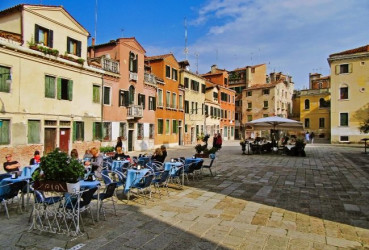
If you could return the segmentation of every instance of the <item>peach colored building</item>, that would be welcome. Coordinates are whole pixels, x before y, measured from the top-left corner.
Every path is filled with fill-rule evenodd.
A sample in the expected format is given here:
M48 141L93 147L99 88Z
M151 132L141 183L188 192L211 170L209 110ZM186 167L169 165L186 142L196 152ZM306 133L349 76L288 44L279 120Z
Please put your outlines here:
M179 74L180 66L173 54L166 54L162 55L147 57L145 59L146 64L151 68L151 72L156 76L157 86L156 122L155 123L155 142L154 144L158 146L163 144L169 147L183 144L183 138L184 116L183 103L184 89L180 82Z
M125 151L142 150L153 149L154 145L155 112L156 84L145 72L144 58L146 52L135 38L120 38L104 44L94 45L89 48L90 57L92 61L100 60L103 68L107 67L110 68L110 65L104 65L108 61L119 61L119 72L122 76L118 82L113 82L105 79L102 93L103 101L103 118L102 137L105 144L114 145L118 136L122 138L123 144ZM116 66L112 67L116 70Z

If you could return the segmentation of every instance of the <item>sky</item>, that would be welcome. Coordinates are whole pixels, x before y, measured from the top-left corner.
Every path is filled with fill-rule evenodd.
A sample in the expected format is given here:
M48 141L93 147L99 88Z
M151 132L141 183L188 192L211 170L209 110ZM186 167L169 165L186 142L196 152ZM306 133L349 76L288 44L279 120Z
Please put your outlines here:
M135 37L146 50L148 56L171 53L180 61L185 59L185 19L187 24L187 36L188 58L192 72L207 73L214 63L221 69L232 70L236 68L266 63L268 73L276 71L291 75L295 84L295 89L307 88L309 73L320 73L325 76L331 74L327 59L331 54L369 44L369 0L201 0L64 0L38 0L34 1L0 0L0 10L22 3L52 5L61 5L81 24L90 32L91 36L95 36L95 20L97 20L96 31L97 44L104 43L122 37Z

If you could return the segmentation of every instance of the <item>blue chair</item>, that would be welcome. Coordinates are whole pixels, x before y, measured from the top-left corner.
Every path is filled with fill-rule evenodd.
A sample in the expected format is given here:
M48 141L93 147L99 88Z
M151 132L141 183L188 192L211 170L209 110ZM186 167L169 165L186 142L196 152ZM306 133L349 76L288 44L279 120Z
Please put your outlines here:
M103 206L104 202L104 200L106 200L109 198L111 198L111 202L112 200L115 215L117 215L116 212L115 204L113 196L114 196L116 188L117 188L117 183L115 182L111 182L113 183L109 183L105 188L105 191L98 196L98 195L93 195L93 197L92 198L97 200L99 197L100 203L99 212L103 212L104 218L106 220L105 214L105 210Z
M167 195L169 196L168 186L169 174L169 170L165 171L160 172L160 174L155 177L152 182L154 185L155 190L158 190L159 192L159 196L161 199L161 194L160 187L165 187L167 191Z
M0 181L6 178L10 178L11 176L11 174L10 173L6 173L4 174L0 174Z
M62 199L64 197L59 196L45 197L43 192L38 190L34 190L34 205L30 214L29 218L29 222L30 222L32 217L34 216L38 216L39 217L39 215L34 215L35 207L36 206L43 206L45 210L46 206L50 206L59 203ZM38 218L37 219L41 220L41 218Z
M216 156L215 158L215 154L211 154L208 156L212 159L211 160L209 165L202 165L202 169L209 169L211 176L213 176L212 170L211 169L214 163Z
M135 180L133 186L132 184L131 189L134 188L138 189L137 190L137 194L138 196L141 191L146 206L146 201L144 193L144 191L148 189L149 191L150 197L151 199L151 186L154 176L155 175L150 172L149 172L139 180ZM128 195L128 199L129 201L129 197Z
M7 204L9 201L13 201L14 198L18 197L19 192L22 190L27 183L26 181L18 181L20 182L11 183L0 186L0 201L2 205L3 205L8 219L9 219L9 216ZM21 207L19 204L19 200L17 206L21 211L22 213Z

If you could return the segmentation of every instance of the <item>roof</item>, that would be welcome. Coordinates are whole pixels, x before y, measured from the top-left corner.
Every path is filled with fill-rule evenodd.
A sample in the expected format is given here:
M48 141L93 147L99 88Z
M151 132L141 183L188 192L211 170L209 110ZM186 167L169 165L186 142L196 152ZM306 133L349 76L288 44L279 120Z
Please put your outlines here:
M62 6L52 5L46 5L28 4L19 4L4 10L0 11L0 16L5 16L14 12L18 11L22 11L26 6L35 7L39 7L56 8L60 8L66 12L74 21L90 35L86 28L85 28Z
M173 54L171 53L167 54L159 55L156 56L152 56L148 57L150 56L145 57L145 61L149 61L162 60L170 56L173 56L175 58Z
M341 55L355 54L358 53L369 52L369 45L365 45L365 46L360 47L344 51L336 53L329 55L329 57Z
M259 65L247 66L246 66L242 68L237 68L231 71L235 71L244 70L248 68L256 68L264 65L266 64L257 64Z
M245 89L246 91L249 90L257 89L266 88L270 88L274 87L279 83L281 82L277 82L275 83L260 84L256 84L250 87Z
M146 52L146 51L143 47L137 40L135 37L128 37L126 38L118 38L115 40L110 40L109 42L100 44L94 45L89 46L88 48L92 48L92 47L96 48L108 46L112 45L116 45L121 39L124 43L124 41L128 41L132 40L137 43L137 44L145 54Z

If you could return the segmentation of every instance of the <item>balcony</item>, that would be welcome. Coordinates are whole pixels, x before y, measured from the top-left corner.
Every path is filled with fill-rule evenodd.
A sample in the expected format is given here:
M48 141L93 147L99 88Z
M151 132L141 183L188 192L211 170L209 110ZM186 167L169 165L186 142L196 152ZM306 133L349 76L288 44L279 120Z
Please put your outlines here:
M137 81L138 79L138 74L134 72L130 72L129 75L129 80L132 81Z
M111 58L106 57L102 57L101 60L101 65L102 65L104 70L115 73L119 73L119 63L116 61L109 59Z
M140 105L130 105L127 109L127 119L131 119L142 118L143 116L143 107Z
M154 86L156 86L156 79L154 75L153 74L145 73L144 74L144 82L147 84Z

